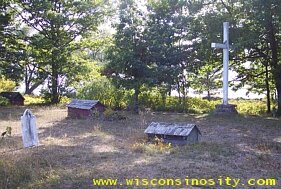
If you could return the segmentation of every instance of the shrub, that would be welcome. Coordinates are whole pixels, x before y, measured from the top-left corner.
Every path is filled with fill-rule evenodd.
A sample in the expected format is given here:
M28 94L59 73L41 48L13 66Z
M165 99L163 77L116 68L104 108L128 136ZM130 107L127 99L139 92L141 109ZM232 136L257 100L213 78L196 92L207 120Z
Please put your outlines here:
M237 105L237 110L240 114L255 115L260 115L265 114L267 109L266 104L264 101L254 100L233 100L230 102Z
M149 108L155 111L183 112L192 113L208 113L212 112L215 108L215 104L221 104L222 99L216 98L212 98L209 102L207 99L187 97L185 101L176 96L163 96L163 95L158 88L150 88L142 87L141 92L139 96L139 105L141 109ZM126 107L130 107L132 103L132 99L133 91L131 90L126 91L123 89L117 89L108 79L104 78L98 78L94 82L87 84L84 88L80 89L78 96L83 99L97 99L99 100L108 107L115 109L121 109ZM245 100L242 99L238 100L230 100L230 104L236 104L238 113L242 114L253 115L261 115L266 113L266 102L258 100Z
M85 99L98 100L102 103L108 107L119 109L124 108L128 105L130 99L128 97L131 95L127 95L131 92L123 89L116 88L111 82L110 80L104 77L100 77L87 84L82 88L78 90L78 98Z
M7 91L13 91L15 89L16 85L16 84L15 82L4 78L0 76L0 92Z
M9 105L9 100L7 98L0 96L0 106L5 106Z
M64 105L70 103L71 99L66 96L62 96L60 99L60 104Z
M26 95L24 96L25 100L25 105L40 105L50 103L50 97L46 98L46 96L42 97L43 96ZM63 105L68 104L71 100L71 99L65 96L61 96L63 97L60 97L60 104Z
M33 105L44 104L45 102L44 98L40 96L26 95L24 96L25 100L25 105Z

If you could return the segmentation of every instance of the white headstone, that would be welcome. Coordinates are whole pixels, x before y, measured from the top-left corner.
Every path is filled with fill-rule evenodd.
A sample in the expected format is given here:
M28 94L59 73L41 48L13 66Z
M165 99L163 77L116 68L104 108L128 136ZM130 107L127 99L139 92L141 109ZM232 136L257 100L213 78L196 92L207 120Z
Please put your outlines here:
M39 145L38 132L37 134L36 123L36 118L29 109L26 109L22 117L21 115L21 120L22 134L23 144L25 148L34 146L38 146Z
M213 48L219 48L223 49L223 103L224 105L228 105L228 74L229 56L229 24L228 22L224 22L223 25L223 44L216 43L212 43L211 46Z

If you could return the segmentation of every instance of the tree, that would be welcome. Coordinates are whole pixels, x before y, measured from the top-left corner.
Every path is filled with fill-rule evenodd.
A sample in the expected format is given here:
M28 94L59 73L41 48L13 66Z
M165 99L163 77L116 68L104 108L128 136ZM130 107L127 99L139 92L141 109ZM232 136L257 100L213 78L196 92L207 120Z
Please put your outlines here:
M44 65L48 68L47 72L48 72L49 87L51 94L51 103L58 103L60 94L63 83L61 82L61 78L64 78L67 74L72 72L74 65L68 61L72 51L71 44L80 37L84 37L90 32L96 29L98 25L102 20L105 13L103 8L104 2L103 0L93 1L85 1L79 0L75 1L61 0L44 1L38 0L26 0L22 1L16 0L16 5L13 6L21 20L35 31L42 38L37 38L37 46L40 46L40 53L44 58ZM43 57L39 57L40 60Z
M195 43L194 48L195 55L197 63L197 67L191 75L193 77L189 78L192 88L200 93L207 92L207 99L210 100L213 92L222 86L222 73L221 75L223 65L222 60L222 55L221 50L212 49L210 45L213 42L217 42L222 41L222 22L226 20L224 13L219 12L216 7L217 4L211 3L212 4L202 5L204 8L199 10L194 18L191 26L191 30L196 36L197 43Z
M273 0L265 1L260 0L240 1L227 0L223 1L215 1L207 6L213 7L213 9L206 9L205 16L201 17L203 19L213 18L209 14L213 14L223 19L223 20L217 22L213 20L211 26L226 20L231 22L230 35L230 42L234 44L234 50L231 57L233 61L232 67L238 74L235 90L245 85L249 85L249 91L253 91L261 93L266 91L267 95L267 99L268 113L270 110L270 95L272 88L272 84L275 83L275 87L277 90L277 95L281 100L281 95L278 91L281 91L281 65L279 59L280 55L278 51L280 44L276 42L280 40L279 30L280 32L280 6L278 6L278 2ZM281 101L278 100L278 108L277 115L281 113ZM245 62L250 63L250 66L246 66Z
M221 79L222 77L220 66L219 66L216 68L212 67L216 64L212 64L211 61L208 65L208 63L204 66L200 67L197 73L199 74L193 74L193 76L191 78L191 87L196 90L200 93L207 92L207 99L211 101L211 97L217 89L222 87L222 83Z
M139 105L138 103L139 99L140 89L142 85L147 84L151 81L152 71L151 64L147 60L147 49L143 34L145 17L139 8L133 0L127 0L121 2L119 9L119 22L116 26L116 33L113 38L113 46L109 49L108 54L109 63L107 65L104 72L107 76L112 78L115 86L119 87L123 87L129 89L134 89L134 112L138 114Z
M20 81L21 75L21 69L14 64L14 62L18 57L18 51L15 51L14 48L17 41L17 37L15 33L14 18L14 12L10 7L10 6L12 2L7 0L2 0L0 3L0 12L1 10L0 17L0 65L0 74L5 76L5 77L17 82Z
M281 66L279 49L281 44L277 42L280 40L280 7L277 1L271 0L267 1L257 0L252 0L250 1L239 1L239 6L232 8L236 14L236 24L239 36L237 38L237 49L241 49L237 53L235 68L239 75L238 80L242 81L242 85L246 83L251 85L250 90L259 89L267 92L267 111L270 112L270 90L273 82L277 91L278 106L277 115L281 116ZM243 62L247 61L251 62L249 68L245 68Z
M148 2L148 19L145 33L145 37L149 52L149 61L155 65L155 70L154 82L161 90L162 97L164 103L167 93L169 92L174 88L178 89L179 97L179 102L181 103L181 94L183 94L183 101L185 104L186 90L189 86L186 73L192 71L195 67L196 61L194 58L192 49L195 43L192 42L193 37L190 29L192 21L189 13L187 1L175 0L170 1L166 0L153 0Z

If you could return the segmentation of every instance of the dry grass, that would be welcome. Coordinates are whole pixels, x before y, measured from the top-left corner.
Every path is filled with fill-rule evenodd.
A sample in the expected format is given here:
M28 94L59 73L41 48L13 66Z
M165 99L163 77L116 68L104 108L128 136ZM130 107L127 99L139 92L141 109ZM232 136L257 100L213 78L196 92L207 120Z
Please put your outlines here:
M240 116L228 117L221 117L205 115L172 114L168 113L145 113L138 115L127 114L128 119L117 121L80 120L66 119L66 110L55 107L30 107L36 116L41 146L29 149L22 149L20 117L24 110L24 106L16 108L1 108L0 113L0 133L8 126L12 126L12 136L3 138L0 142L0 188L92 188L92 178L117 178L121 180L125 178L133 178L137 176L141 178L184 178L184 176L205 178L227 176L244 179L250 178L273 177L280 180L281 170L281 125L280 120L263 117L244 117ZM196 123L199 127L203 135L200 143L181 147L172 147L164 145L145 144L144 130L151 121L174 121Z

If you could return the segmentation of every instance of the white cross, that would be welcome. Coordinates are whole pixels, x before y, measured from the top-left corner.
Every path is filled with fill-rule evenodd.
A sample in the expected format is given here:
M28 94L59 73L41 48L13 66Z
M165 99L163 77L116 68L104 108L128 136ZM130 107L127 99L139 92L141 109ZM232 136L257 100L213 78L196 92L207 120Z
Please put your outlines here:
M229 56L229 22L224 22L223 25L223 44L217 43L212 43L211 46L213 48L222 48L223 50L223 104L226 105L228 104L228 74Z

